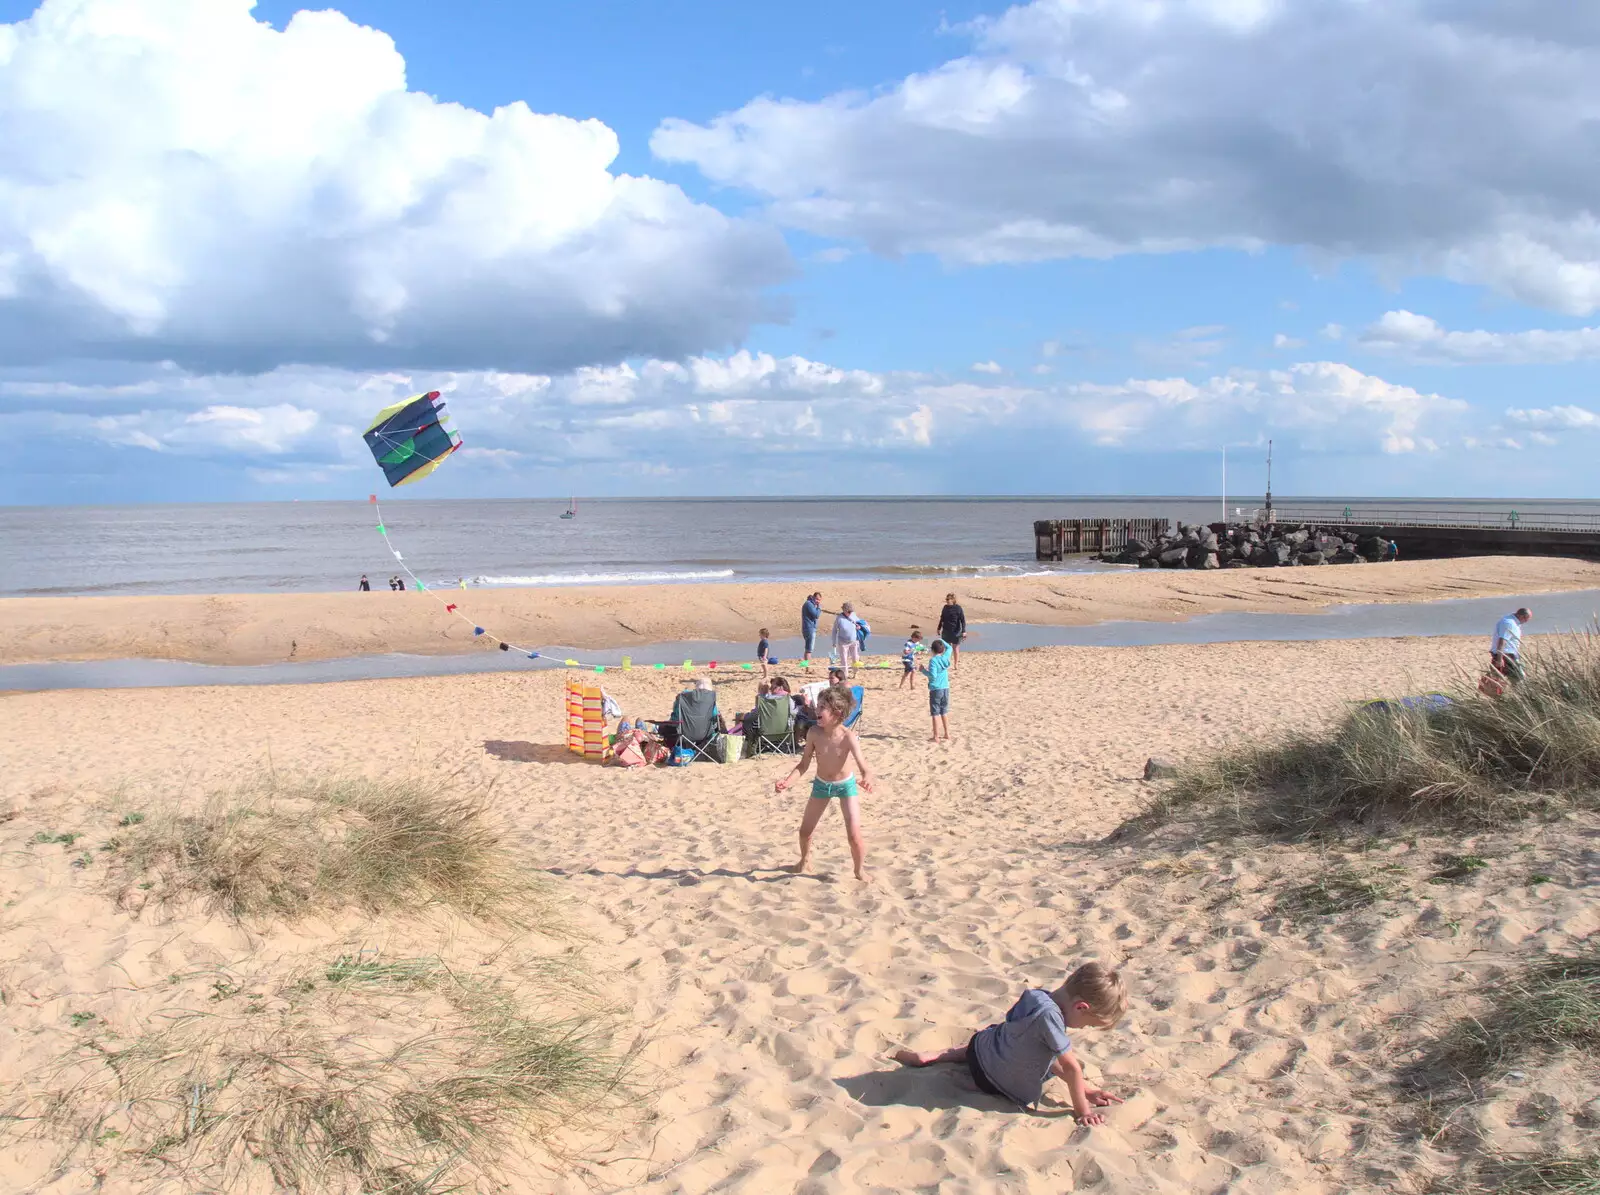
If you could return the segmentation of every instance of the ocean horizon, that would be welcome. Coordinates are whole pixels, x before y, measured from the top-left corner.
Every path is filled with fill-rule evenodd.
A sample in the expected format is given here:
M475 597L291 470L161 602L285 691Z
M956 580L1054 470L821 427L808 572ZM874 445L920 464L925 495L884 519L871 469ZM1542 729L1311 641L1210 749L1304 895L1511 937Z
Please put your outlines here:
M1035 561L1031 524L1038 519L1165 517L1177 522L1213 522L1225 513L1221 496L952 496L580 498L575 519L560 519L567 499L415 499L380 495L390 541L425 584L493 587L758 582L816 583L903 577L997 577L1097 571L1110 568L1085 558L1056 564ZM370 503L364 500L0 507L0 597L261 592L333 592L355 589L363 572L380 593L397 570ZM1275 496L1275 505L1338 512L1345 506L1417 513L1600 514L1600 501ZM1260 495L1236 495L1226 501L1229 518L1249 518L1264 502Z

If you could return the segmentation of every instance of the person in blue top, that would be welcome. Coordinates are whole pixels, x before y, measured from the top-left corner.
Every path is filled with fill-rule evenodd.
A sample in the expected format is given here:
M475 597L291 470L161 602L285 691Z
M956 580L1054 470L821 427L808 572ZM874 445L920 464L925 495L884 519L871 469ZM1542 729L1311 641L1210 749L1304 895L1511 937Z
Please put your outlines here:
M931 653L927 664L918 667L918 671L929 678L929 706L932 723L932 736L930 741L950 741L946 719L949 707L951 655L942 639L935 639L931 647Z
M801 614L801 627L803 642L803 659L809 661L815 645L816 633L822 610L820 603L822 595L819 591L808 596L803 604Z
M1520 659L1522 628L1532 617L1529 608L1520 608L1513 613L1502 617L1496 625L1491 641L1491 665L1495 672L1506 677L1513 683L1521 682L1525 675Z
M977 1031L965 1045L941 1051L898 1050L893 1057L905 1066L922 1067L944 1062L964 1062L977 1089L1029 1108L1039 1102L1047 1079L1055 1075L1067 1084L1075 1121L1085 1125L1105 1124L1105 1116L1094 1109L1123 1102L1120 1097L1087 1085L1067 1031L1086 1028L1111 1029L1127 1011L1128 991L1120 974L1094 961L1080 966L1056 991L1028 988L1007 1013L1004 1021Z

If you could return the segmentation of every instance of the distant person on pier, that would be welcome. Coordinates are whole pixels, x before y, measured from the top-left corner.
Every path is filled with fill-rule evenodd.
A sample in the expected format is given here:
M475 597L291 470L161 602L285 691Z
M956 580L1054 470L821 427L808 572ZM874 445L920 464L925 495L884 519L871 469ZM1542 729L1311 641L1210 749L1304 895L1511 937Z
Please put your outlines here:
M1520 608L1513 613L1504 616L1496 625L1491 641L1491 664L1495 671L1515 684L1523 681L1525 673L1520 661L1520 651L1523 625L1531 620L1531 611L1526 608Z
M966 634L966 621L963 609L957 602L955 593L948 593L938 621L938 635L951 649L950 667L954 668L959 660L959 647Z
M357 591L370 592L371 587L367 575L363 574L360 578Z
M820 592L813 592L803 603L801 614L801 625L803 644L803 659L808 662L814 649L817 630L822 611L820 603L822 596Z

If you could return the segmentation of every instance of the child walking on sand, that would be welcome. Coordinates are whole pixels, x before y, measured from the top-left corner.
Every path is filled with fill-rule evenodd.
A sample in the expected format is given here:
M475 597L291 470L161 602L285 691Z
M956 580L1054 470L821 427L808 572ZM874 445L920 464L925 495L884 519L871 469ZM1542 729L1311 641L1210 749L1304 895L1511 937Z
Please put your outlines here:
M759 661L763 680L767 679L770 653L770 630L762 627L759 632L759 639L756 650L757 660Z
M842 725L854 704L849 689L831 685L820 692L816 700L817 724L808 731L802 756L792 770L775 783L775 791L782 793L816 761L817 771L799 831L800 860L786 870L794 874L805 874L809 864L812 835L831 802L837 800L843 816L856 879L864 882L869 879L864 866L865 851L860 826L856 770L860 773L859 787L867 793L873 792L873 774L862 758L856 735Z
M1045 1082L1053 1075L1066 1082L1076 1122L1092 1126L1105 1123L1105 1117L1093 1109L1124 1101L1109 1092L1086 1086L1081 1066L1071 1048L1068 1029L1111 1029L1127 1011L1128 995L1120 974L1094 961L1079 967L1057 990L1027 989L1007 1013L1004 1021L977 1031L965 1045L942 1051L920 1052L902 1049L893 1057L905 1066L922 1067L942 1062L964 1062L977 1089L1030 1108L1041 1099Z
M915 654L922 649L921 644L922 636L920 631L914 628L903 646L902 657L903 672L898 688L910 688L914 691L916 671Z
M944 641L936 638L932 645L930 657L926 665L920 665L917 669L929 678L929 705L932 728L931 742L949 741L947 721L950 693L950 667L952 658Z

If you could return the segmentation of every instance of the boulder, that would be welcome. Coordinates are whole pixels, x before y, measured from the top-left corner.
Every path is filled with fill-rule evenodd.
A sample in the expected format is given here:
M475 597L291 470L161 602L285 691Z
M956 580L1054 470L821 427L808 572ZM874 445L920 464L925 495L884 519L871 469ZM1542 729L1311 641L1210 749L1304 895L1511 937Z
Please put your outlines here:
M1136 557L1147 555L1151 553L1151 545L1145 541L1135 537L1130 537L1127 542L1125 551L1132 554Z
M1301 552L1297 557L1296 560L1299 565L1308 566L1321 565L1326 561L1323 552L1313 550Z
M1221 567L1225 569L1238 569L1251 567L1250 562L1236 558L1226 562Z
M1212 552L1202 543L1196 543L1188 546L1186 553L1186 565L1191 568L1202 568L1207 557Z
M1252 557L1252 562L1261 567L1275 567L1288 565L1292 557L1292 549L1280 540L1273 540L1261 546Z
M1146 555L1138 559L1137 563L1139 568L1156 568L1160 567L1160 562L1159 558L1153 555Z
M1179 546L1162 552L1159 557L1159 563L1161 568L1181 568L1187 565L1188 547Z
M1207 552L1204 557L1203 561L1199 567L1208 570L1213 570L1220 567L1219 556L1217 552Z

